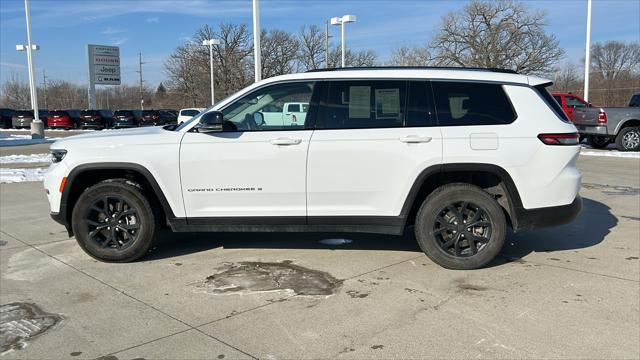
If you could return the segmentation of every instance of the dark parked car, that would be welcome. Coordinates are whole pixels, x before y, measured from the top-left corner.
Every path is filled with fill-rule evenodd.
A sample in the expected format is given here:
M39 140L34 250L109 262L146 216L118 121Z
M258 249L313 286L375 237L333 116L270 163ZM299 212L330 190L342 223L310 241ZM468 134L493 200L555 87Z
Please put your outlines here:
M164 125L165 124L177 124L178 115L178 111L173 109L159 109L161 123Z
M12 127L12 118L15 112L15 110L7 108L0 108L0 126L5 129L8 129Z
M151 126L164 125L168 124L175 123L178 117L174 117L174 114L161 110L142 110L142 119L139 125L142 126Z
M15 128L29 128L34 118L34 114L32 110L18 110L13 114L12 119L12 126ZM48 116L48 110L44 109L40 109L38 114L40 119L46 123L46 120Z
M142 114L142 110L117 110L114 114L114 119L112 127L114 128L118 128L137 127L140 122Z
M100 129L104 129L112 125L114 121L113 118L113 113L111 110L103 109L98 110L82 110L80 117L81 118L80 127L84 129L89 128Z
M62 128L67 130L72 129L78 129L80 122L80 110L76 109L70 109L66 110L54 110L49 112L49 116L47 118L47 126L50 128Z
M33 121L34 115L32 110L18 110L13 113L12 119L12 127L17 128L15 129L21 128L25 128L29 127L32 121Z

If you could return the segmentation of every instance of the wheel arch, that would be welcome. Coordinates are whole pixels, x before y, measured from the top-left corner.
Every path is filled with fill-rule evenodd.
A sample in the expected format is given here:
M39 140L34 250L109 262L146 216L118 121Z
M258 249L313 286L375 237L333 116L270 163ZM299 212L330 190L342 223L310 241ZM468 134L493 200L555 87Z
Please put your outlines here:
M516 186L508 172L503 168L494 164L476 163L454 163L432 166L423 170L415 180L406 198L401 211L401 216L405 222L405 226L413 222L423 200L434 190L440 186L447 184L459 182L476 185L493 195L504 210L509 224L515 230L519 229L518 218L519 209L522 209L522 202Z
M616 136L618 135L623 128L635 126L640 127L640 119L630 118L632 119L627 119L619 122L616 128L615 132Z
M70 236L73 235L72 228L70 223L72 211L78 199L84 190L90 186L102 181L111 179L122 178L136 182L143 188L144 192L161 216L166 219L176 217L161 188L150 171L140 164L114 162L112 163L105 163L85 164L75 167L69 174L63 188L60 206L59 218L68 230Z

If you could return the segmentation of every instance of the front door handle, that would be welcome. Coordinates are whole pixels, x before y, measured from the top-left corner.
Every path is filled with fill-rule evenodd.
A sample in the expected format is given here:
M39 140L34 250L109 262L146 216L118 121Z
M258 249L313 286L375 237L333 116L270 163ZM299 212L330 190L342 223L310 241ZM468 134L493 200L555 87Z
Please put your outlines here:
M301 143L303 141L300 139L282 138L278 138L276 139L272 139L271 138L270 143L274 145L297 145Z
M402 137L399 139L401 142L408 143L427 143L431 141L433 137L424 137L413 135L408 135L410 136Z

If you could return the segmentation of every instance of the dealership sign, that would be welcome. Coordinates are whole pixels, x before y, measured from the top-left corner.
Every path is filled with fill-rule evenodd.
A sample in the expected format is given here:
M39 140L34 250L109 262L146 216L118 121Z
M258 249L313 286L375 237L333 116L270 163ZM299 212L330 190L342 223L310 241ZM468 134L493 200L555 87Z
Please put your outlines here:
M93 45L88 45L89 75L90 79L90 83L101 85L121 85L120 72L120 59L119 48L115 46Z

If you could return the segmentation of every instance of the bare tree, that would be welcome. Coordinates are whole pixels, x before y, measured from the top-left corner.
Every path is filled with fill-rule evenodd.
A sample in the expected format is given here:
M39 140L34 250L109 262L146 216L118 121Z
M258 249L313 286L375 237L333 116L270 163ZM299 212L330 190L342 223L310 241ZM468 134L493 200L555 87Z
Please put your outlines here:
M324 40L324 32L321 31L319 27L315 25L311 25L308 29L304 26L300 29L299 38L300 45L299 54L299 60L304 70L311 70L321 68L325 57Z
M3 107L18 108L30 108L30 94L29 85L15 73L11 73L8 78L2 85L2 96L1 101Z
M393 50L390 60L388 62L389 65L402 66L427 66L432 63L432 59L428 47L422 47L418 46L410 47L406 46L402 46Z
M579 73L575 64L568 60L562 67L558 69L554 76L554 89L561 90L572 90L580 87L581 77Z
M474 0L458 12L451 12L443 18L440 31L431 42L430 47L435 53L436 64L450 66L501 68L512 69L522 73L552 73L554 64L561 58L564 52L559 46L558 40L553 36L545 33L546 21L546 13L542 11L531 11L523 4L509 0L491 1Z
M297 64L298 52L300 45L297 38L289 33L281 30L262 30L261 39L261 50L262 60L261 65L263 78L267 78L275 76L294 72Z
M355 51L355 52L347 48L345 54L345 66L350 67L366 67L375 66L377 62L377 55L374 51L370 49L366 49ZM338 46L331 49L329 53L329 68L336 68L341 66L341 48Z
M612 81L622 74L637 71L640 64L640 43L626 43L618 41L608 41L604 43L596 43L591 46L591 64L593 72L599 73L602 78L608 81Z

